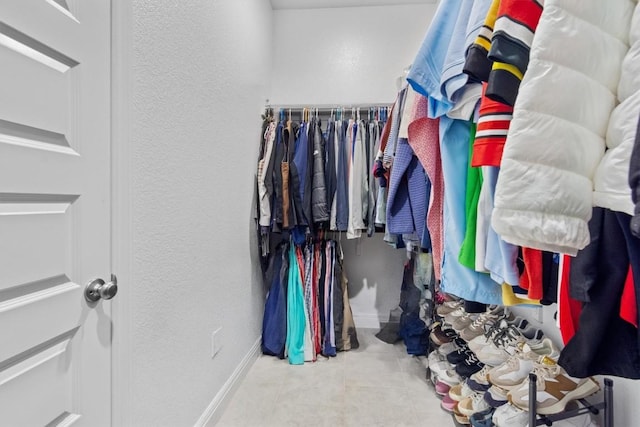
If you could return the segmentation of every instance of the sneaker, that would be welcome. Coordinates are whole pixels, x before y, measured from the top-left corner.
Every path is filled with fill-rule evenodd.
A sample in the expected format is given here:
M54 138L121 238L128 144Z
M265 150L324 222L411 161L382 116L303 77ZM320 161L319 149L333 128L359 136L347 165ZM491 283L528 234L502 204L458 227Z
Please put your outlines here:
M436 307L436 312L438 316L443 317L448 314L454 311L463 306L464 301L460 300L456 300L454 301L447 301Z
M446 361L446 357L436 350L434 350L429 354L427 358L427 362L429 366L431 365L442 361Z
M508 402L507 391L495 386L492 386L485 392L484 397L485 401L493 408L497 408L507 403Z
M466 311L463 315L455 318L451 321L452 328L458 332L460 332L472 324L474 320L478 319L478 314L466 313Z
M451 341L458 336L457 332L452 329L448 328L443 328L442 324L436 324L433 328L430 333L430 338L436 345L440 346Z
M460 348L454 341L453 341L446 343L437 348L437 352L445 359L448 354L455 351Z
M444 322L447 324L452 325L454 320L466 314L466 311L465 311L463 306L460 306L455 310L449 313L444 316Z
M451 369L450 369L438 374L438 380L445 383L449 384L449 386L453 386L461 383L463 380L456 372L455 370Z
M439 377L444 374L447 370L449 370L453 369L453 367L450 363L445 360L445 361L438 362L433 364L429 366L430 371L437 375Z
M449 389L449 396L453 399L459 402L465 398L472 395L474 391L470 389L466 381L465 381L457 385L453 386Z
M468 386L473 390L477 392L483 392L489 389L492 384L488 381L487 374L493 368L486 364L481 370L473 374L467 381Z
M453 415L455 420L457 424L464 425L470 425L470 421L468 417L460 413L457 409L458 408L454 408Z
M524 342L525 339L517 328L513 326L509 326L501 333L496 336L491 344L485 346L478 351L476 355L481 362L488 365L495 366L501 365L503 363L512 355L516 352L518 343Z
M462 414L467 416L471 416L475 413L483 411L489 409L490 405L485 401L483 397L483 393L475 393L470 396L464 399L458 403L458 411Z
M492 417L492 421L496 427L528 427L529 413L518 408L510 404L506 404L496 409ZM556 426L555 421L552 425Z
M458 374L463 377L467 378L471 376L475 373L481 370L485 365L481 362L480 362L474 353L469 353L467 358L462 362L456 364L455 369Z
M460 348L455 351L450 353L446 356L447 361L452 364L455 365L464 361L472 352L467 348Z
M533 370L535 362L542 356L547 356L555 361L559 356L559 352L550 339L546 338L539 344L532 346L526 343L520 343L517 352L513 355L504 363L492 369L488 373L488 379L491 383L504 389L509 390L521 384L527 377L529 373Z
M447 412L452 413L457 406L458 402L452 399L447 395L448 396L444 396L441 402L441 408Z
M503 333L509 327L510 323L505 319L501 319L492 324L484 324L485 333L474 338L468 342L468 346L472 351L477 352L482 348L489 344L499 335ZM528 324L528 320L522 319L525 324Z
M461 331L460 332L460 337L464 339L468 342L479 336L484 334L487 329L487 325L491 326L499 319L499 315L489 311L479 315L472 323Z
M469 417L470 422L472 426L477 427L494 427L494 424L492 422L492 417L495 409L490 407L483 411L476 413Z
M536 409L537 413L544 415L555 414L564 411L567 404L571 401L589 396L599 391L600 387L598 382L591 377L582 379L569 376L557 363L547 356L543 356L536 364L533 372L537 375L537 384ZM510 402L521 409L528 410L529 404L529 382L524 380L521 385L513 389L508 396Z
M443 381L437 380L435 384L435 390L437 394L441 397L448 395L450 391L451 386Z

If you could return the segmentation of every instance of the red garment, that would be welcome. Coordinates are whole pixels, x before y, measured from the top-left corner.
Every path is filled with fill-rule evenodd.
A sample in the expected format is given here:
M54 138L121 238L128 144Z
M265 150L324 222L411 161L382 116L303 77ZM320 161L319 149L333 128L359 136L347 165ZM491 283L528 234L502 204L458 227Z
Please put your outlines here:
M624 320L638 328L638 311L637 307L635 289L632 271L632 267L630 265L626 279L625 284L621 298L620 317Z
M560 330L563 342L566 345L570 339L574 336L578 328L579 319L581 311L582 304L578 301L571 299L569 295L569 278L571 257L567 255L561 255L560 268L561 268L560 277L558 303L559 307L558 312L558 318Z
M523 273L520 278L520 287L528 290L528 298L535 300L540 300L543 296L543 278L542 255L542 251L535 249L522 247L522 252L525 268Z
M443 253L444 236L443 213L445 184L442 170L439 140L439 119L431 119L427 117L428 107L427 97L417 94L408 129L408 142L425 170L431 183L431 193L426 222L430 234L435 278L440 281Z
M473 167L487 166L500 166L502 156L513 111L513 107L507 105L497 101L492 100L485 96L487 84L483 82L483 94L481 100L479 112L479 117L473 149L472 164Z

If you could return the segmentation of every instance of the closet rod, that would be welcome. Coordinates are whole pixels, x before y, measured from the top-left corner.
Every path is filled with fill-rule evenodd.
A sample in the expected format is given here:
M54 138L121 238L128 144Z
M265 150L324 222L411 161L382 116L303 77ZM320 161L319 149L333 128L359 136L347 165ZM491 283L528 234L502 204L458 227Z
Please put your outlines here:
M333 105L329 104L292 104L280 105L276 104L272 105L266 105L265 108L270 108L278 112L280 109L296 111L306 109L315 111L317 108L319 112L330 112L339 109L348 110L360 108L362 110L370 108L386 107L389 108L393 105L387 102L382 103L352 104L337 104Z

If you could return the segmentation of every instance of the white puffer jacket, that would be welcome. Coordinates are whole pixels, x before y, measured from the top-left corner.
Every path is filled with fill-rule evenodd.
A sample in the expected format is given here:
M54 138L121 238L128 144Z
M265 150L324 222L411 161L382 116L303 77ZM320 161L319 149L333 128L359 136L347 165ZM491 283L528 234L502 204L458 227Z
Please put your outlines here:
M616 96L622 62L628 50L628 38L631 18L636 2L632 0L546 0L532 46L530 63L520 88L503 156L496 191L492 225L505 241L523 246L557 252L575 254L589 243L588 223L592 211L593 177L604 153L605 139L609 118L617 102Z
M631 190L628 183L629 164L636 134L638 119L640 112L640 6L636 6L633 16L629 36L630 49L627 53L622 64L622 70L617 92L620 103L614 110L611 116L606 137L607 150L597 169L594 180L594 205L603 207L616 211L624 212L630 215L634 215L634 205L631 198Z

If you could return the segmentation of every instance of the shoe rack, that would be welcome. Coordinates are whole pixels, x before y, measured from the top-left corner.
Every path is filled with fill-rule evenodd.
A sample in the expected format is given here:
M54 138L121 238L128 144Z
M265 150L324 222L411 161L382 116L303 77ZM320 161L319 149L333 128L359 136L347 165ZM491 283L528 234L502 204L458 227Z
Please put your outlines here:
M529 426L552 426L554 422L578 416L587 413L598 415L601 410L603 411L604 424L603 427L614 427L613 406L613 380L606 378L604 380L604 400L595 404L591 403L585 399L578 399L577 401L580 405L577 409L550 415L540 415L536 413L537 377L535 373L529 373Z

